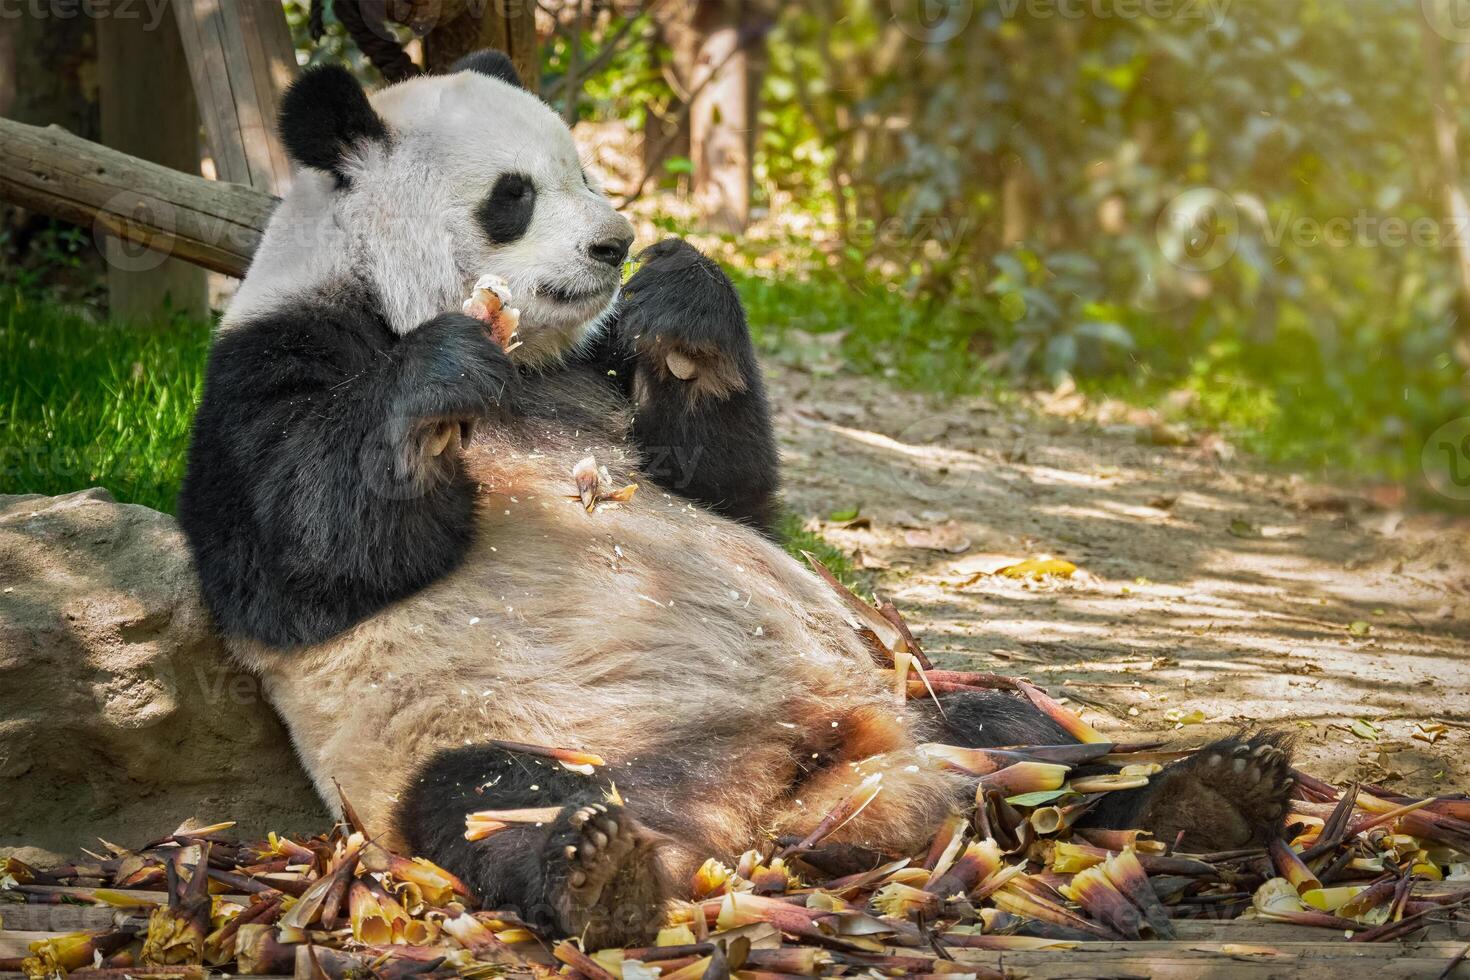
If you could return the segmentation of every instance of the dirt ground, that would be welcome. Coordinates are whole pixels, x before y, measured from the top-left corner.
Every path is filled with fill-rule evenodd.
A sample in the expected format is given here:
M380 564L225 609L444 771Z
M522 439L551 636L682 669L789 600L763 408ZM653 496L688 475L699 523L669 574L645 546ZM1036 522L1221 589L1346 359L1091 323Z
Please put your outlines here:
M1123 737L1165 736L1193 744L1244 726L1270 726L1296 732L1300 766L1331 781L1361 779L1407 793L1470 791L1470 521L1376 506L1370 494L1354 488L1316 484L1239 457L1217 437L1193 437L1116 406L1096 408L1065 392L1002 408L983 399L942 404L861 378L817 377L777 366L770 369L790 505L871 574L873 587L900 606L940 666L1024 675L1067 697L1097 729ZM1070 579L1016 580L987 573L1040 555L1067 559L1080 569Z

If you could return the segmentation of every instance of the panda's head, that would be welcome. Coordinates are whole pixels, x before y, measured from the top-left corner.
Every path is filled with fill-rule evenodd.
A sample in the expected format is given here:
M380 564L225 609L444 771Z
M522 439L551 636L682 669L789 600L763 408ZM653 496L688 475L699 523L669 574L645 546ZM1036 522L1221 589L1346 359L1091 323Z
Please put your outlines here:
M304 293L370 287L392 330L403 335L439 313L458 309L476 279L488 272L502 277L511 287L512 304L521 310L519 359L532 363L552 360L585 339L614 301L634 232L585 171L567 125L546 104L524 89L508 59L498 52L484 52L464 58L450 74L418 77L368 95L345 69L330 66L307 70L281 100L280 127L284 147L300 168L236 302L240 316Z

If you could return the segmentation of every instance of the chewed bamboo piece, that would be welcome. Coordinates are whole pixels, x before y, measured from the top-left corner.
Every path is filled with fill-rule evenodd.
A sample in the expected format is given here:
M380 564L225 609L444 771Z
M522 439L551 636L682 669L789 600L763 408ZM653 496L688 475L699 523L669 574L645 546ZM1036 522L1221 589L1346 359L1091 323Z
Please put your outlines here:
M470 297L464 301L462 308L465 314L482 321L489 327L491 337L509 354L521 345L518 335L520 311L509 306L511 294L508 282L499 276L488 274L479 278L473 286Z

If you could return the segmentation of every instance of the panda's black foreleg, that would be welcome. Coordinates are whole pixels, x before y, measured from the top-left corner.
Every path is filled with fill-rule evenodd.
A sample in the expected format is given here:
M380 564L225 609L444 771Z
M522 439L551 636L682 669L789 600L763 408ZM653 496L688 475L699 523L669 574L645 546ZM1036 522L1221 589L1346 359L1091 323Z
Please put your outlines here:
M435 317L399 339L371 312L323 305L243 323L222 334L212 352L203 398L195 423L178 515L190 541L208 605L222 631L283 648L319 643L440 577L458 564L472 542L476 487L462 468L458 446L474 422L505 409L516 379L516 370L479 321L455 312Z
M1078 825L1103 828L1147 830L1172 845L1182 832L1185 847L1203 852L1266 844L1280 831L1292 786L1289 742L1278 734L1260 733L1221 739L1154 775L1146 788L1107 793ZM925 738L950 744L978 748L1013 746L1075 744L1077 740L1028 701L1005 692L975 691L940 696L943 714L930 710L923 719ZM1074 775L1113 771L1109 766L1092 765L1074 769Z
M397 815L397 827L414 854L427 857L463 879L485 907L513 910L527 922L555 934L582 936L592 949L646 943L657 933L670 888L652 854L657 839L613 799L612 785L604 778L573 773L552 760L490 745L471 745L438 753L419 772L402 795ZM543 824L515 823L477 842L465 839L465 816L474 811L539 809L560 808L555 818Z
M717 264L683 241L672 239L658 243L640 254L642 265L624 289L610 333L614 356L625 368L624 388L634 406L633 435L644 459L644 470L661 486L725 516L740 520L769 533L776 518L779 462L762 375L739 298L731 282Z

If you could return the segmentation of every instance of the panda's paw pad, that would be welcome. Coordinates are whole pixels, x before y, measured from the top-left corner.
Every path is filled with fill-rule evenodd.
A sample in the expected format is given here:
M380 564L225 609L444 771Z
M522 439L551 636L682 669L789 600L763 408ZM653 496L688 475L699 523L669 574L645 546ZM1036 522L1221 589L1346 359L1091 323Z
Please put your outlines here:
M561 921L568 933L581 935L605 944L647 938L650 926L656 927L664 890L652 857L652 836L629 814L618 805L598 803L582 806L565 817L565 831L555 837L553 861L564 862L564 888L559 900Z
M1294 786L1289 740L1279 734L1270 732L1223 739L1207 745L1197 753L1170 766L1154 778L1149 804L1142 811L1140 823L1161 840L1171 843L1182 831L1185 850L1213 851L1265 844L1279 834Z
M617 874L623 863L634 850L638 842L637 830L632 820L615 807L610 808L604 804L593 804L579 808L570 815L567 822L577 838L575 842L563 845L563 853L567 863L567 887L570 899L579 904L595 904L605 887Z

